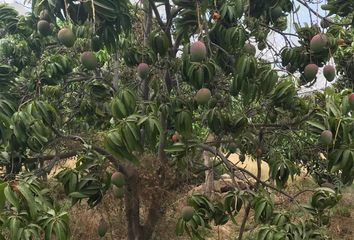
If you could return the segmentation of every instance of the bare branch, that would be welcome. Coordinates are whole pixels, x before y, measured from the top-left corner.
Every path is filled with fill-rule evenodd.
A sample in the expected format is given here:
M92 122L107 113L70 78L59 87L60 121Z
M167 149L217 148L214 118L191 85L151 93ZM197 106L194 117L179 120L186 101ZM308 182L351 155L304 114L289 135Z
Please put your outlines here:
M315 10L311 8L311 7L306 1L300 0L295 0L304 6L311 12L316 16L321 19L324 19L325 17L319 14L318 11ZM339 26L348 26L352 24L347 23L349 24L342 24L334 22L332 23Z
M241 168L231 163L221 152L216 149L205 144L200 144L197 146L212 153L218 156L223 162L228 169L229 169L230 173L232 173L235 171L239 171L244 173L250 177L257 181L259 181L260 184L282 194L287 197L291 200L294 200L293 196L292 196L285 192L257 178L254 174L243 168Z
M72 151L71 151L59 154L60 155L51 155L41 156L29 158L26 159L26 163L34 163L38 161L48 161L53 159L56 158L59 160L68 158L76 156L79 152L81 150L74 150Z
M316 112L316 109L313 109L312 111L307 114L301 119L297 121L291 123L275 124L256 124L252 125L255 127L266 128L271 128L286 129L290 129L290 130L307 120Z

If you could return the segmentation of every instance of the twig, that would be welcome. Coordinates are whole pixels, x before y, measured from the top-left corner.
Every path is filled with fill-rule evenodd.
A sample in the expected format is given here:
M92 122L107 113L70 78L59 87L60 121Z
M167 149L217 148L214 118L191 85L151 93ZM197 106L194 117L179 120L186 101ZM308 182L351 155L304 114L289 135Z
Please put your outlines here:
M315 10L310 7L307 2L306 2L302 0L295 0L304 6L311 12L316 16L321 19L324 19L325 17L321 15ZM349 24L342 24L333 22L333 24L340 26L348 26L352 24L347 23Z
M246 174L252 178L257 181L262 185L278 192L287 197L291 200L294 200L293 196L292 196L285 192L259 179L252 173L245 169L244 169L232 164L221 152L214 148L204 144L200 144L197 146L212 153L216 155L221 159L228 169L229 169L230 173L232 173L235 171L240 171Z

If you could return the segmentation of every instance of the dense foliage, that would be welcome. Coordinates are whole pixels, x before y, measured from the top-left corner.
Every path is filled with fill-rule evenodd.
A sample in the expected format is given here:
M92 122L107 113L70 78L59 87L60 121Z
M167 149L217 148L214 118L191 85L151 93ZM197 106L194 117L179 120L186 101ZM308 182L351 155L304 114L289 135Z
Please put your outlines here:
M308 1L272 0L268 1L220 0L146 0L136 5L126 0L64 1L32 0L32 13L22 16L7 5L0 5L0 165L2 169L0 183L0 239L53 239L70 239L69 216L46 187L47 176L61 160L76 156L77 160L75 168L65 168L55 176L73 205L85 199L90 207L97 206L108 191L112 191L115 197L122 199L126 215L128 239L150 239L169 202L164 191L177 189L188 183L186 173L192 171L196 182L200 181L204 169L231 175L230 188L219 198L213 198L207 194L194 194L190 196L176 224L176 235L188 234L192 239L203 239L203 229L236 221L236 216L243 208L245 216L240 224L239 239L326 239L320 229L328 224L330 210L339 202L342 186L353 184L354 176L354 140L353 49L352 2L329 0L322 8L328 11L328 16L323 16L314 10ZM287 183L302 171L312 174L320 188L308 190L313 193L308 203L299 207L308 217L295 222L290 212L276 211L273 194L279 194L296 203L299 194L291 195L286 192ZM257 163L258 173L254 175L228 159L231 153L238 153L242 162L246 155ZM295 23L295 16L305 8L319 20L318 24ZM320 91L300 95L299 91L323 80L328 81L330 86ZM270 181L261 181L261 162L270 166ZM258 228L245 232L245 228L251 211ZM276 36L284 41L284 46L279 52L270 38ZM107 233L108 224L102 219L98 231L100 238ZM213 158L204 167L202 157L207 152ZM140 212L143 206L146 210L144 217ZM323 68L323 77L318 72Z

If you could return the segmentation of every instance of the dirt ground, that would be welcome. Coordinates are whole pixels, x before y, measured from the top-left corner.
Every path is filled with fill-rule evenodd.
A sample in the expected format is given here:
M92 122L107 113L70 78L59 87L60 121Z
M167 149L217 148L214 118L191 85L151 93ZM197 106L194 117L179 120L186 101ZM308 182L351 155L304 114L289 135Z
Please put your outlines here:
M354 240L354 186L346 188L343 193L343 197L341 201L335 208L333 211L333 215L331 220L331 224L329 230L332 235L334 240Z
M125 219L122 200L117 200L110 193L104 197L103 202L93 209L89 209L85 203L79 204L69 210L71 218L71 227L72 239L82 239L93 240L98 239L96 229L101 218L110 219L111 231L102 239L118 240L124 240L126 235L125 226ZM348 187L343 193L343 198L340 203L333 211L331 222L328 232L333 240L354 240L354 187ZM170 198L175 200L169 207L166 214L157 226L156 233L153 240L188 240L186 236L180 237L176 237L175 232L175 228L180 209L184 206L188 195L195 191L201 190L202 186L191 186L187 189L185 189L181 192L174 192L168 193ZM206 232L207 240L228 240L235 239L238 230L240 226L230 222L224 226L214 227L213 231ZM295 182L289 184L287 191L296 191L312 184L308 178L298 177ZM256 172L256 164L248 157L245 162L239 166L245 168L255 174ZM262 180L268 179L268 166L264 162L262 165ZM62 166L71 167L75 165L75 159L71 159ZM234 163L238 162L238 155L233 155L229 158ZM243 214L242 211L237 218L237 222L241 222ZM301 200L305 202L309 195L304 195ZM252 228L252 214L250 223L247 227ZM219 181L215 181L217 186ZM289 203L289 209L292 204Z

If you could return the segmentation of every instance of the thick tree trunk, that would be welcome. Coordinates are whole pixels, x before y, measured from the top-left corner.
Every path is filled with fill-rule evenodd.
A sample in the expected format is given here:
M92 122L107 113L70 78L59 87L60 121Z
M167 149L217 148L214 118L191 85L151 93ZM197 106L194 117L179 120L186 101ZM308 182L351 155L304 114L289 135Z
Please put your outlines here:
M162 195L158 192L153 193L152 199L150 204L145 223L143 226L141 223L140 208L139 185L139 179L138 174L136 170L130 167L127 179L125 201L125 205L126 217L128 225L128 240L147 240L151 239L153 233L156 225L162 215L161 207L162 203Z
M160 138L158 150L159 167L157 171L158 179L156 183L156 190L153 191L144 224L142 224L140 213L139 184L139 179L138 172L134 169L130 170L127 179L125 202L126 217L128 222L128 240L150 240L154 232L156 225L163 214L163 192L157 190L165 187L165 167L167 164L167 158L164 150L166 143L167 120L165 114L160 114L160 121L163 132L160 133ZM144 0L143 4L144 10L144 44L147 45L149 35L152 29L152 9L148 0ZM143 100L149 100L149 79L142 80L141 89L141 96ZM168 69L167 69L164 77L168 93L171 89L171 77ZM170 16L170 7L167 3L166 14Z
M144 240L150 240L154 232L156 225L160 219L162 215L163 212L161 211L162 199L161 201L162 197L161 194L158 193L153 196L149 210L148 216L144 225L143 230L144 236Z
M129 170L129 175L127 178L125 201L125 207L126 215L128 226L128 240L138 240L142 239L143 231L142 227L140 224L140 202L138 186L138 177L137 173L134 168Z

